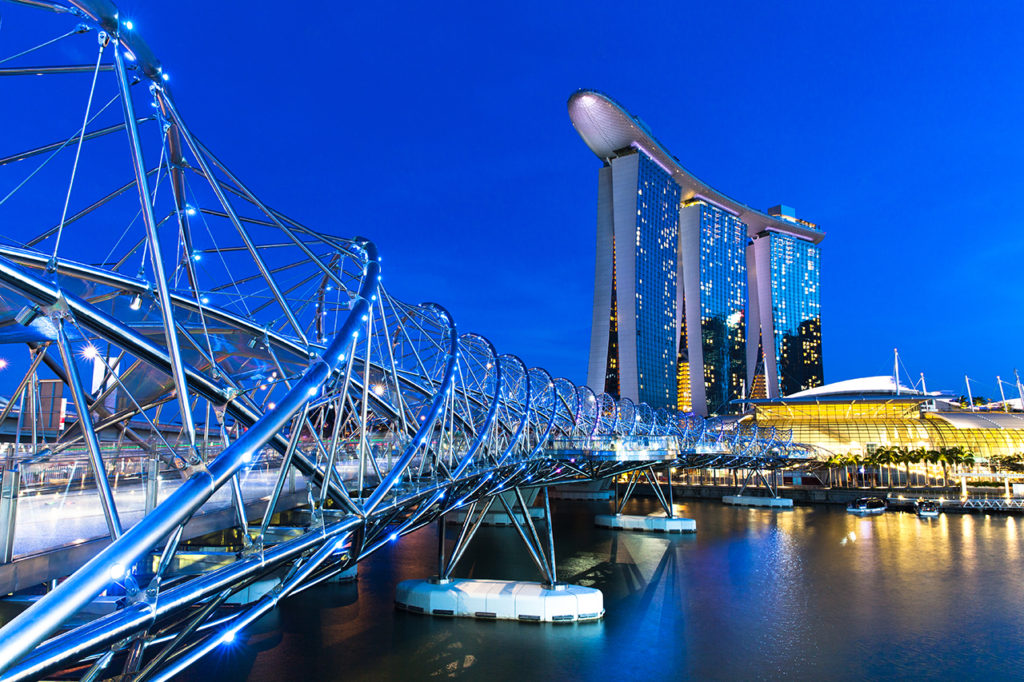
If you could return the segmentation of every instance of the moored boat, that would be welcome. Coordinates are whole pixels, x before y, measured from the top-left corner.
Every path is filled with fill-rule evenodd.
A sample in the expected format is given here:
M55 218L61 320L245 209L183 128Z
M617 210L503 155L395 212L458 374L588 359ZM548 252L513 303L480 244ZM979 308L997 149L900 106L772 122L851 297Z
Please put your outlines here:
M939 516L940 512L940 508L939 504L932 500L920 500L916 502L915 507L917 515L922 518L935 518Z
M869 515L880 514L886 511L887 506L885 501L876 497L863 497L850 502L847 506L847 512L863 515Z

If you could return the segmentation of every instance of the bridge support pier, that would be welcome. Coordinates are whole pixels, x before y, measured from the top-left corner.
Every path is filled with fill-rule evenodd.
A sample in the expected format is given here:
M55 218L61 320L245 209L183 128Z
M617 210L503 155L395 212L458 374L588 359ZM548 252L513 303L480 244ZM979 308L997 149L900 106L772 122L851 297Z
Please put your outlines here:
M595 517L595 525L605 528L628 530L673 533L696 533L696 522L692 519L682 518L675 515L672 487L671 468L667 471L667 491L663 491L655 473L653 464L633 470L630 474L625 493L620 499L616 499L614 514L600 514ZM662 507L664 515L654 515L646 516L621 514L622 510L633 495L642 477L647 481ZM616 494L619 487L616 483Z
M395 603L398 608L413 612L440 616L516 620L531 622L573 622L599 619L604 615L603 596L600 590L557 582L557 575L552 520L547 489L543 489L545 537L538 531L520 488L512 488L514 498L511 504L501 495L492 496L477 511L478 501L469 506L450 556L445 551L446 537L444 517L438 518L438 575L428 580L405 580L397 585ZM540 582L464 579L450 576L496 500L500 502L544 580Z
M731 505L765 507L776 509L791 509L793 505L793 499L779 497L777 482L773 483L776 476L766 477L760 467L749 469L742 486L736 495L730 495L722 497L723 503ZM743 495L748 486L755 477L763 482L769 494L768 496L752 495Z
M485 527L509 527L514 524L508 514L503 510L492 507L483 520L481 525ZM528 512L535 521L543 518L543 509L533 505L537 495L538 489L529 489L523 493L528 506ZM468 510L455 510L443 516L449 525L460 525L465 521L468 515ZM513 493L509 492L499 493L505 501L515 505L516 500ZM516 515L520 522L525 523L521 510L517 511ZM552 495L556 500L558 495Z

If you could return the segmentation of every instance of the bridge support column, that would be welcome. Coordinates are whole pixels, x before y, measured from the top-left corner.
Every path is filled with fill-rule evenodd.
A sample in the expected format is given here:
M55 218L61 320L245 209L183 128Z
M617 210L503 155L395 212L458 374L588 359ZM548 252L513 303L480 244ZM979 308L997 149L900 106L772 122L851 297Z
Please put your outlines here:
M600 619L604 614L603 595L599 590L557 582L552 518L547 490L542 491L546 538L539 532L520 489L513 487L511 504L501 495L494 495L484 503L474 502L469 506L449 559L445 549L445 525L443 517L438 519L438 575L428 580L405 580L396 589L396 607L416 613L454 617L470 617L482 619L506 619L539 622L571 622ZM531 582L451 578L451 574L486 517L495 500L500 502L544 580L542 583Z
M481 525L485 527L511 527L513 522L506 512L498 505L491 508ZM540 507L532 506L536 498L537 489L531 489L524 492L524 498L528 505L528 513L536 520L543 518L543 511ZM445 515L446 521L452 525L461 525L467 517L467 510L456 510ZM516 502L514 494L510 492L505 492L498 494L514 507ZM517 512L518 517L522 522L522 512Z
M692 533L696 532L696 522L692 519L680 518L675 515L672 487L671 468L668 469L668 492L663 491L652 464L632 470L624 495L617 501L614 514L603 514L595 516L595 526L620 530L634 530L638 531ZM639 516L622 514L622 510L633 495L641 478L645 479L662 507L664 515Z
M159 477L159 469L160 461L157 457L152 457L146 461L145 490L145 500L144 504L145 514L148 515L158 505Z
M749 469L742 486L736 495L723 496L722 500L726 504L742 506L749 506L766 507L774 509L791 509L793 505L792 499L780 497L778 493L778 487L774 469L771 477L766 477L759 467ZM743 494L752 480L755 477L764 483L769 495L765 496Z

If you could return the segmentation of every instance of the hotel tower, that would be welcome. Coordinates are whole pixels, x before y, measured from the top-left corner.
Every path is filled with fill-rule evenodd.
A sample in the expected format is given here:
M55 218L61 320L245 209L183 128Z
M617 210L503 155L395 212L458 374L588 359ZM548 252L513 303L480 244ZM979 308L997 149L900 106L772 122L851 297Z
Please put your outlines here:
M594 304L587 384L595 391L659 407L671 407L706 415L733 412L744 397L776 397L823 384L820 319L820 246L824 234L812 223L797 219L791 207L778 206L763 213L735 201L695 178L658 142L643 123L610 98L593 90L580 90L568 100L570 119L581 137L602 162L598 175L597 240Z

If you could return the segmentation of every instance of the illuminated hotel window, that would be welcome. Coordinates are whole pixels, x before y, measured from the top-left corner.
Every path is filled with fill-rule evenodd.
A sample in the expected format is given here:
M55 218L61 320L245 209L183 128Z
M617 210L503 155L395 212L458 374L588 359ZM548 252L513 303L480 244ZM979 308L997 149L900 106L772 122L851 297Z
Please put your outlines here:
M673 359L676 351L675 308L678 231L678 209L681 191L670 175L643 153L638 151L637 225L636 232L637 247L635 267L638 392L638 399L655 407L676 406L676 374Z
M788 235L773 233L769 235L770 247L772 303L776 353L781 394L786 395L823 384L820 319L820 248L816 245Z
M729 402L743 396L743 386L746 379L746 356L745 339L747 288L746 250L747 238L746 225L730 214L705 202L700 202L700 328L704 369L706 401L709 412L720 413L736 409Z

